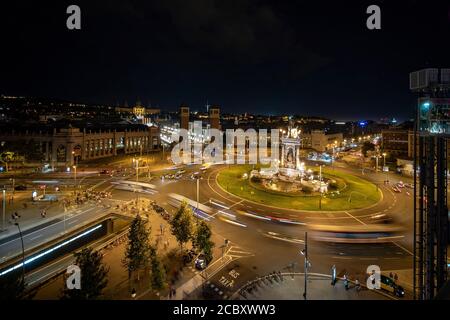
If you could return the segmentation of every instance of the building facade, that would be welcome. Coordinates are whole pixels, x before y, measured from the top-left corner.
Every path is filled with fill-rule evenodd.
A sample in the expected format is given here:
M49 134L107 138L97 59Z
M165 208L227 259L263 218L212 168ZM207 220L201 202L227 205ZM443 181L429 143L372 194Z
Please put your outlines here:
M39 129L23 128L7 130L4 129L0 130L0 141L28 141L32 140L39 144L41 150L44 156L44 161L54 166L70 166L78 163L87 160L109 157L124 154L130 154L158 150L160 145L159 128L140 125L127 125L117 129L92 129L71 127L55 128L45 130Z
M302 148L311 148L319 152L323 152L331 149L334 147L340 146L343 142L343 133L338 133L328 134L322 130L313 130L308 134L302 134Z

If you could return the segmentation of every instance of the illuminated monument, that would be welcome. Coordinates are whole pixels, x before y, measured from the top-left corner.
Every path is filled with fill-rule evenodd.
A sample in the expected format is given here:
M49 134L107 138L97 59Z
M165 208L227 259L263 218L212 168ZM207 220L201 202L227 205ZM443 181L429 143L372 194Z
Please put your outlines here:
M300 130L298 128L294 128L290 126L287 131L285 135L281 138L281 144L282 148L280 166L279 170L280 174L292 177L299 176L302 172L304 168L300 161L300 144L301 146Z

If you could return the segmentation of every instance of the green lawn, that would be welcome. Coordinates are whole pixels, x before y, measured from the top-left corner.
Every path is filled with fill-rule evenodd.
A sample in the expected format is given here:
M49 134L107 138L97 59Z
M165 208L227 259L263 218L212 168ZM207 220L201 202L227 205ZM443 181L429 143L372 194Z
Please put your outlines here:
M266 205L299 210L314 210L319 211L319 205L320 195L287 195L262 189L264 187L251 185L249 181L241 178L244 173L249 173L252 169L252 165L234 165L219 172L217 180L221 187L231 193L246 199ZM376 203L380 200L380 193L377 189L376 185L368 181L352 175L338 171L337 169L324 168L323 173L326 177L337 180L341 189L340 194L332 196L326 193L322 198L322 210L334 211L355 209L367 207Z

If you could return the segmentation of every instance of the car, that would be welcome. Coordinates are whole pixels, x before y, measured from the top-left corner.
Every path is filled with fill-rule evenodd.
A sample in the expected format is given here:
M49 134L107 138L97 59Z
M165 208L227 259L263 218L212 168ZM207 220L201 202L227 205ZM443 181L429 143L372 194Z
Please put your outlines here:
M100 174L110 174L110 170L104 169L100 171Z
M193 173L192 173L190 177L192 180L201 178L201 176L199 172L195 172Z
M206 171L208 168L205 166L203 166L199 169L202 171Z
M19 186L15 186L14 190L17 191L22 191L27 190L27 187L24 185L17 185Z
M382 275L381 276L381 289L382 289L391 293L397 296L398 297L403 297L405 293L404 288L401 286L396 284L394 280L392 278Z
M206 258L203 254L200 254L195 261L195 268L199 270L203 270L207 267L207 263Z
M396 187L392 187L393 191L397 193L401 193L401 190L400 189Z
M179 169L181 170L178 170L176 174L178 175L179 174L183 174L187 171L183 169Z
M182 176L182 174L176 174L174 178L176 179L180 179Z

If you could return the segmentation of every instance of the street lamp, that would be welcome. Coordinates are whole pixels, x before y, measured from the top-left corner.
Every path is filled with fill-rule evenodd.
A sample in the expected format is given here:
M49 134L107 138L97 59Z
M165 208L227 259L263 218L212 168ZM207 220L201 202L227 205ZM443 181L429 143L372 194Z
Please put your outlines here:
M5 220L6 204L6 190L5 187L2 191L2 198L3 202L2 207L2 231L6 230L5 227Z
M303 296L306 301L307 298L307 283L308 269L311 265L308 259L308 251L307 240L308 242L307 232L305 232L305 248L299 252L304 256L304 291Z
M387 153L383 153L383 159L384 157L383 164L383 170L386 170L386 181L384 182L389 183L389 178L388 176L389 172L389 168L386 168L386 157Z
M74 173L74 183L76 189L77 186L77 166L75 165L73 165Z
M17 222L14 224L18 227L20 238L21 238L22 254L22 285L25 285L25 254L24 247L23 236L18 222Z
M321 209L322 195L322 165L319 165L319 189L320 193L319 204L319 209Z
M198 220L199 204L199 176L197 176L196 179L196 183L197 199L197 212L196 216L197 218L197 222L198 224Z

